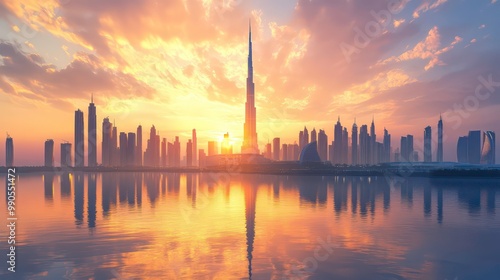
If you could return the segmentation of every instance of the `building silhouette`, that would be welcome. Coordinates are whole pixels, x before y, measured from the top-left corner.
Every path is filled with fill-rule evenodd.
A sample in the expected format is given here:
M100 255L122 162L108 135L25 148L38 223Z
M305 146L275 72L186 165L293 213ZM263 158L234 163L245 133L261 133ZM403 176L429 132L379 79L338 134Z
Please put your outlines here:
M208 156L212 156L217 155L219 154L218 149L218 147L217 142L213 141L209 141L208 144Z
M287 161L289 160L288 155L289 157L288 146L287 144L282 144L282 150L281 155L282 153L281 160L283 161Z
M343 128L342 137L342 164L348 164L348 152L349 154L348 147L348 141L349 137L348 136L348 132L346 127Z
M97 124L96 107L93 101L93 94L91 98L91 103L89 104L88 111L88 147L87 145L88 151L88 166L92 167L97 166Z
M352 127L351 138L352 139L351 148L352 149L351 154L352 159L351 160L352 165L357 165L358 163L358 127L356 123L356 121L355 119Z
M71 146L71 143L61 143L60 148L61 149L60 154L61 159L60 162L61 167L68 167L72 166Z
M391 162L391 134L389 134L387 129L385 127L384 129L383 150L382 162Z
M374 164L378 163L377 157L377 153L378 149L376 147L376 138L375 127L374 118L372 118L372 121L370 129L370 140L369 144L370 148L369 162L370 164Z
M273 160L278 161L280 160L280 138L274 138L273 141Z
M333 150L333 154L332 163L335 164L339 164L343 163L343 147L342 143L343 137L343 129L340 121L340 117L339 117L337 122L334 127L334 135Z
M317 133L314 127L313 130L311 132L311 142L313 142L317 141Z
M243 153L255 154L259 154L257 135L256 126L256 119L255 96L255 85L253 79L253 69L252 46L252 38L251 27L249 24L249 44L248 65L247 88L247 95L245 107L244 139L241 151Z
M112 152L112 134L113 126L107 117L103 119L102 128L102 141L101 152L102 156L101 160L103 166L110 166L111 164Z
M441 117L440 115L440 119L438 122L438 139L437 156L436 161L439 162L443 162L443 122Z
M464 137L459 137L457 145L457 161L460 163L468 163L468 137L466 136L462 136Z
M51 139L49 139L45 141L44 152L44 157L45 167L54 167L54 141Z
M84 165L84 156L85 152L84 141L84 115L82 111L78 109L75 113L75 118L74 135L75 139L74 144L75 145L74 150L75 163L74 164L75 167L83 167Z
M318 135L318 153L320 157L322 162L324 162L328 160L328 137L325 131L321 129L320 128ZM294 159L295 160L297 160L299 155L297 153Z
M301 152L299 160L301 165L302 164L311 163L316 163L321 162L321 160L317 151L317 142L312 142L307 145L304 148Z
M7 134L6 143L6 167L10 167L14 166L14 149L13 138L12 138L8 135Z
M410 162L414 161L414 154L413 141L413 137L412 135L409 135L401 137L400 154L400 160L404 162Z
M427 126L424 130L424 162L432 162L432 128L429 126Z
M125 132L121 132L119 137L120 149L119 147L120 153L120 166L126 166L128 162L127 161L127 148L128 144L127 135Z
M129 132L127 138L127 165L132 166L136 165L135 164L136 144L136 134L131 132Z
M481 159L481 163L486 164L496 164L495 157L496 150L495 145L496 147L495 138L495 133L492 131L487 131L483 133L483 142Z
M481 156L481 131L469 131L468 138L467 146L468 162L471 164L480 164Z
M117 128L113 122L112 134L111 143L111 152L110 164L114 166L116 166L120 165L120 155L118 147L118 139Z
M272 156L272 147L271 143L267 143L266 146L266 152L265 157L269 159L270 159L274 158Z
M360 158L359 162L361 165L365 165L369 163L369 148L370 138L368 134L368 126L363 124L360 128L359 139L359 148Z
M191 148L192 156L192 165L197 166L198 164L197 154L198 150L197 145L197 138L196 129L193 129L192 132L192 150Z
M193 166L193 145L194 145L191 139L189 139L186 145L186 166ZM195 134L194 136L196 136Z
M166 138L163 138L162 142L161 143L161 157L160 155L161 166L167 166L169 164L167 160L168 160L167 155L168 143Z
M142 166L143 164L143 147L142 142L143 144L142 131L142 127L140 124L137 128L136 137L137 137L136 142L137 146L136 147L136 166Z

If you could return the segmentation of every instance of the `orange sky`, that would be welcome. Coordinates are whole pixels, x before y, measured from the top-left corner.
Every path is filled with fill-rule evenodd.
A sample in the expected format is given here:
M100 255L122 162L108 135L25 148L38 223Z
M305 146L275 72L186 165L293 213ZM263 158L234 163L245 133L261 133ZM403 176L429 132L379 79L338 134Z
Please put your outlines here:
M491 118L499 109L500 97L495 92L461 115L456 106L466 106L482 77L496 81L500 80L498 48L500 40L492 28L497 25L498 3L490 0L467 3L439 0L401 2L390 9L387 1L314 1L174 0L170 1L96 0L34 1L0 0L0 69L0 129L14 137L16 165L42 165L44 139L55 139L57 160L59 156L59 145L64 139L73 142L73 112L79 108L86 113L90 95L94 93L100 131L102 120L106 116L115 121L119 131L132 132L140 123L146 133L154 123L162 138L172 139L180 135L183 150L193 128L198 130L200 148L206 148L206 141L219 139L229 131L238 152L243 132L246 70L248 17L253 21L254 61L259 142L262 151L269 138L281 137L283 143L294 143L303 127L325 129L331 142L334 123L339 115L349 131L356 116L358 125L369 124L374 115L380 141L385 126L393 136L392 147L399 147L399 136L409 134L422 138L424 126L432 125L435 133L440 112L445 114L445 160L455 160L456 138L471 129L500 131L498 123ZM4 145L0 145L0 165L5 164Z

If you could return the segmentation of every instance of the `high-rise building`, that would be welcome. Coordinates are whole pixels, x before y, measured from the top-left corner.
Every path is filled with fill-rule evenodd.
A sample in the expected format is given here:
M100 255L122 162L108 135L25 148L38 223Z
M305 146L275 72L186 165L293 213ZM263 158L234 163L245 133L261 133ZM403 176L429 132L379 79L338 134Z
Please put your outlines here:
M391 160L391 136L388 132L384 127L383 151L382 161L385 162L390 162Z
M370 149L370 155L369 160L371 164L376 164L378 163L377 156L376 157L377 153L376 142L377 144L376 138L375 125L374 121L374 117L373 116L370 130L370 145L369 143Z
M466 136L462 136L464 137L459 137L457 145L457 161L460 163L467 163L469 162L468 157L468 137Z
M218 149L217 142L213 141L209 141L208 144L208 156L211 156L218 155Z
M136 144L136 134L131 132L129 134L128 132L127 143L127 165L132 166L136 165L135 164Z
M351 139L352 137L352 142L351 147L352 151L351 153L352 159L351 161L352 165L357 165L358 163L358 127L356 123L356 120L354 120L354 123L352 127L352 134Z
M481 156L481 131L469 131L468 138L468 162L472 164L480 164Z
M343 129L340 121L340 117L339 116L338 121L334 127L334 144L333 142L334 148L334 152L332 160L333 165L334 164L339 164L343 163L343 152L342 154L343 148L342 142L343 134Z
M180 141L178 136L176 136L173 144L174 152L174 166L176 167L180 167L181 154Z
M125 132L121 132L119 136L120 141L120 165L122 166L126 166L127 164L127 146L128 144L127 135Z
M318 135L318 153L322 162L324 162L328 160L328 138L324 130L320 129ZM293 160L297 160L299 155L296 156L298 157Z
M77 167L83 167L84 165L85 146L84 141L84 115L82 111L78 109L75 113L75 132L74 130L75 136L75 145L74 150L75 162L74 166Z
M305 146L310 143L309 138L309 133L307 128L305 126L304 128L303 137L304 137L303 141L304 145Z
M72 166L71 148L71 143L61 143L60 147L61 151L60 155L61 157L61 162L60 160L61 167L68 167Z
M93 94L91 98L91 103L89 104L88 111L88 166L92 167L97 166L97 124L96 107L94 103L93 102Z
M137 132L136 135L137 139L136 144L137 142L136 151L136 165L138 166L142 166L143 164L143 148L142 141L143 143L142 131L142 127L140 124L137 128Z
M112 125L108 118L107 117L103 119L102 130L102 146L101 150L102 156L102 165L105 166L110 166L111 164L112 152Z
M408 143L406 135L401 137L400 148L400 152L401 150L400 156L400 160L401 162L405 162L409 161Z
M193 166L193 143L191 139L189 139L186 145L186 165L189 166Z
M282 154L281 160L284 161L288 161L288 145L286 144L282 144L281 154Z
M247 95L245 107L244 139L243 144L241 150L242 153L253 154L259 154L257 135L256 126L256 118L255 95L255 85L253 79L253 69L252 46L252 42L251 27L249 24L249 45L248 64L247 87Z
M113 122L112 134L111 143L111 152L110 150L111 155L110 159L110 163L112 166L116 166L120 165L120 152L118 146L118 135L117 128Z
M227 134L224 134L224 138L222 143L221 152L221 153L225 155L229 155L233 153L232 148L232 146L229 137L229 133L225 133Z
M295 143L294 144L288 147L289 151L291 150L292 152L292 158L288 159L291 160L295 161L299 160L300 154L299 145Z
M370 149L369 148L370 142L370 138L368 134L368 126L363 124L360 128L359 139L359 162L361 165L365 165L369 163L369 153Z
M167 149L168 143L166 138L163 138L161 144L161 162L161 166L165 167L166 166L170 163L167 162Z
M196 166L198 165L197 152L198 151L197 144L197 140L196 129L193 129L192 132L192 157L193 157L192 161L192 165Z
M437 162L443 162L443 122L441 117L440 115L440 119L438 122L438 139L437 156Z
M271 143L267 143L266 146L266 153L265 157L269 159L272 159L272 147Z
M150 135L148 140L146 150L144 154L144 165L149 166L159 166L160 162L160 137L157 133L155 126L153 125L150 130Z
M407 147L408 157L407 157L409 161L413 161L414 157L415 156L411 156L414 155L414 139L413 135L408 135L406 136L407 140Z
M280 160L280 138L274 138L273 141L273 160L278 161Z
M14 166L14 151L13 138L12 138L8 135L7 134L6 143L6 167L10 167Z
M495 138L495 132L491 131L487 131L483 133L483 143L482 150L481 163L486 164L496 164L495 156L496 150L495 145L496 147Z
M205 167L206 157L206 155L204 149L199 149L199 157L198 155L199 163L199 167Z
M51 139L49 139L45 141L45 145L44 149L45 155L45 167L54 167L54 141Z
M305 146L304 141L304 133L305 132L301 131L299 133L299 148L301 152L304 147Z
M348 145L348 141L349 137L348 136L348 132L346 127L343 128L342 137L342 164L348 164Z
M430 126L427 126L424 131L424 162L432 162L432 148L431 144L432 140L432 130Z
M311 142L317 142L317 133L314 127L313 130L311 132Z

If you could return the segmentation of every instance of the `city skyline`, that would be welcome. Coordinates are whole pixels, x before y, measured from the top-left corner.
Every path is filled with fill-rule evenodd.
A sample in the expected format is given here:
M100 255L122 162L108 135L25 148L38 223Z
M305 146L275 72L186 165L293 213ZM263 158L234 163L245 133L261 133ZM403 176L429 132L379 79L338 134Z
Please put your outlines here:
M385 1L373 1L368 5L358 6L356 1L337 3L299 1L295 3L243 2L226 6L200 6L198 10L179 8L191 37L178 33L166 34L161 27L149 29L142 34L137 28L126 34L121 32L129 7L114 7L122 13L99 8L100 4L51 3L43 9L52 11L69 27L63 31L57 26L49 25L39 16L40 6L26 2L23 9L16 2L2 1L3 12L11 18L1 17L0 29L5 31L0 44L0 55L5 64L1 68L0 100L4 117L0 118L0 126L16 140L16 165L44 165L43 144L47 138L55 141L55 159L59 159L59 144L69 140L77 150L72 132L59 127L70 127L74 120L68 112L85 107L92 93L97 107L97 146L102 145L101 120L108 115L122 132L133 132L140 123L147 129L152 124L171 140L177 135L184 144L192 137L191 129L197 129L199 147L207 151L206 142L215 140L221 142L224 134L229 132L236 153L243 141L245 116L242 112L249 75L246 32L249 16L253 26L253 81L257 90L255 106L259 116L256 121L260 152L265 151L266 144L276 137L289 146L297 140L296 133L305 126L325 131L330 143L333 138L333 124L339 115L345 120L357 119L358 124L369 124L374 115L378 125L374 134L381 136L386 126L392 136L393 148L403 135L413 135L416 143L423 142L422 129L431 124L436 134L435 121L441 114L445 128L443 153L445 162L456 159L456 140L471 129L483 131L500 131L499 125L491 117L499 106L497 90L499 57L494 54L499 45L499 38L491 29L499 20L494 16L500 5L494 1L459 3L433 0L429 3L403 2L395 9L390 9ZM117 24L103 26L92 38L74 32L83 28L72 17L74 8L85 10L99 18L108 18ZM150 3L138 3L138 16L166 20L165 25L178 26L159 14L151 14ZM378 35L363 34L371 23L378 23L385 32ZM440 15L451 18L465 11L471 16L454 21L442 21ZM195 11L206 11L208 15L192 25ZM384 25L376 19L390 14L390 25ZM338 11L348 14L355 24L350 26ZM363 47L355 44L356 39L370 39ZM25 74L14 71L21 68L34 70ZM472 28L468 29L453 28L465 23ZM196 32L200 26L206 26L205 33ZM98 147L97 162L102 161ZM44 117L30 122L35 115ZM28 32L33 25L38 31ZM88 130L83 141L88 142ZM0 165L6 163L1 155ZM433 151L440 145L432 144Z

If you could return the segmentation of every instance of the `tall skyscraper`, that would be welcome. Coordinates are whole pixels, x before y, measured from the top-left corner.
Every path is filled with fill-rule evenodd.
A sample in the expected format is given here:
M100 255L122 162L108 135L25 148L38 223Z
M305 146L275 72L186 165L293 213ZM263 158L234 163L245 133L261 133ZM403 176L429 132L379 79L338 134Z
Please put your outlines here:
M127 165L132 166L136 165L135 164L136 144L136 134L131 132L128 133L127 142Z
M348 141L349 137L348 136L348 132L346 127L343 128L342 137L342 164L348 164Z
M467 163L469 162L468 157L468 137L466 136L462 136L464 137L459 137L457 145L457 161L460 163Z
M71 143L61 143L60 147L61 151L60 155L61 157L61 162L60 160L61 167L68 167L72 166L71 148Z
M13 139L8 135L7 134L6 143L6 167L10 167L14 166L14 150Z
M468 153L468 162L472 164L480 164L481 156L481 131L469 131L468 138L468 143L467 147Z
M305 127L304 126L304 130L303 134L304 140L303 139L304 145L305 146L310 143L309 138L309 133L307 128Z
M311 132L311 142L316 142L317 140L317 133L314 127L313 130Z
M408 143L406 135L401 137L400 148L400 152L401 150L400 157L400 161L402 162L406 162L410 161L409 156L408 147Z
M376 138L376 134L375 129L374 118L372 118L372 121L370 129L370 145L369 143L370 149L370 159L369 159L371 164L377 164L377 157Z
M85 153L84 140L84 115L82 111L78 109L75 113L75 145L74 149L75 161L74 167L83 167L84 165L84 157Z
M359 139L359 162L361 165L365 165L369 163L369 144L368 126L363 124L360 128Z
M120 141L120 165L122 166L126 166L127 164L127 148L128 144L127 135L125 132L121 132L119 137Z
M272 147L271 143L267 143L266 146L266 155L265 157L269 159L272 159Z
M110 160L110 164L114 166L116 166L120 165L120 155L118 147L118 137L117 128L113 122L112 134L111 143L111 149L110 153L111 155Z
M166 166L170 163L167 163L167 148L168 144L167 143L167 139L165 138L164 137L161 143L161 166Z
M388 132L384 127L383 151L383 155L382 158L383 162L390 162L391 160L391 136Z
M352 158L352 162L351 160L352 165L357 165L358 163L358 127L356 123L356 120L354 120L354 123L352 127L352 137L351 135L352 141L351 147L352 151L351 154Z
M438 122L438 139L437 156L437 162L443 162L443 122L441 117L440 115L440 119Z
M160 162L160 144L159 136L157 133L155 126L153 125L150 130L150 135L148 140L146 150L144 156L144 165L149 166L159 166Z
M305 146L304 141L304 133L305 132L301 131L299 133L299 148L301 152L304 147Z
M334 164L341 164L343 161L343 152L342 154L343 148L342 142L343 134L343 129L340 121L340 117L339 116L338 121L334 127L334 152L332 162Z
M197 140L196 129L193 129L192 132L192 165L196 166L198 165L197 152L198 151L197 144Z
M408 135L406 136L407 140L407 143L408 161L414 161L414 143L414 139L413 135Z
M137 132L136 135L137 139L136 144L137 142L136 151L136 165L138 166L142 166L143 164L143 148L142 141L143 143L142 131L142 127L140 124L137 128Z
M288 145L286 144L282 144L281 154L282 154L281 159L282 161L286 161L290 160L288 158Z
M176 136L175 139L174 144L173 142L174 148L174 165L175 167L179 167L180 165L181 156L181 152L180 141L178 136Z
M97 166L97 123L96 108L94 103L93 102L93 94L91 98L91 103L89 104L88 111L88 166L92 167Z
M495 155L496 153L495 132L491 131L487 131L483 133L483 139L482 154L481 163L486 164L496 164Z
M278 161L280 160L280 138L274 138L273 141L273 160Z
M189 139L186 145L186 166L193 166L193 145L194 145L191 139ZM196 136L196 134L195 130L192 131L194 132L193 136Z
M427 126L424 131L424 162L432 162L432 148L431 144L432 140L432 130L430 126Z
M328 160L328 138L324 130L320 129L318 135L318 153L322 162L324 162ZM299 158L298 157L293 160L297 160Z
M54 165L54 141L51 139L49 139L45 141L45 146L44 150L45 154L45 167L53 167Z
M107 117L103 119L102 130L102 146L101 150L102 156L102 165L105 166L110 166L111 164L112 152L112 125L108 118Z
M251 27L249 24L249 44L248 65L247 88L247 100L245 106L245 116L244 133L244 137L243 144L241 150L242 153L259 154L257 135L256 126L256 119L255 96L255 87L253 79L253 67L252 48L252 44Z

